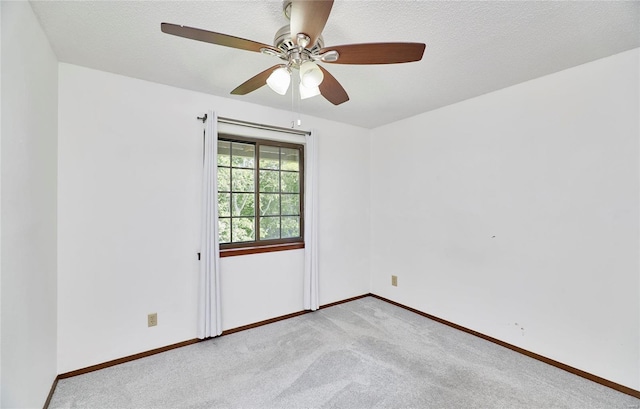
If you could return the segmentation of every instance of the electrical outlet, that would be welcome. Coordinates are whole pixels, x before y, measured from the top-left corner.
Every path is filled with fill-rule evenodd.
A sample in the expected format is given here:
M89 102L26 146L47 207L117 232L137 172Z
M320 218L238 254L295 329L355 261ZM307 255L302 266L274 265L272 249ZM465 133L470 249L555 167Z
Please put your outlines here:
M157 313L150 313L152 314L148 314L148 327L150 327L157 326L158 322L157 317Z
M391 278L391 284L392 286L396 286L398 285L397 281L397 277L396 275L392 275Z

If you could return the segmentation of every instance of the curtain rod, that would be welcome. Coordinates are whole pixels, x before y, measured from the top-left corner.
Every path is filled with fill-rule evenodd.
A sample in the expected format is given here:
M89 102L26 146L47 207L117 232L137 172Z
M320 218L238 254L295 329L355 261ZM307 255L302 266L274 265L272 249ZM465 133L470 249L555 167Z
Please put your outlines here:
M244 126L254 128L293 134L298 135L310 135L312 132L306 131L293 129L251 122L223 117L218 117L218 122L228 124ZM207 119L207 114L205 113L203 117L198 117L196 118L204 123Z

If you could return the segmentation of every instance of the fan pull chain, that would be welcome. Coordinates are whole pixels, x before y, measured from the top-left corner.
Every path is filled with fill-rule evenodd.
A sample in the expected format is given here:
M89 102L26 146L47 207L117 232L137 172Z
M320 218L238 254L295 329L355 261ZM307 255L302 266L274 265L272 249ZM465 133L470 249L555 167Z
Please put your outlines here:
M292 115L291 120L291 128L295 128L295 109L294 100L295 86L293 83L296 81L290 81L292 82L291 91L291 113ZM292 76L291 75L292 79L294 78L293 74Z
M298 90L297 107L297 111L298 117L297 122L297 126L300 127L301 125L300 110L301 112L301 95L299 90L300 88L301 80L298 85Z
M291 128L301 127L300 111L301 101L300 95L298 92L298 99L295 94L297 88L298 90L300 85L299 82L296 87L295 81L292 81L291 92L291 114L292 112ZM297 119L295 118L297 113ZM297 100L297 105L296 103Z

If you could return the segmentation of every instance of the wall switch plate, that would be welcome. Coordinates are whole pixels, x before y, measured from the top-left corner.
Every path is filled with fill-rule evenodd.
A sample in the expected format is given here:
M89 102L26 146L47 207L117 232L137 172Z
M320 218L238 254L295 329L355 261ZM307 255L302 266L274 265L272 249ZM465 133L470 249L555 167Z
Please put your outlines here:
M392 286L396 286L398 285L397 281L397 277L396 275L392 275L391 278L391 282Z
M157 317L157 313L151 313L153 314L148 314L148 327L158 326L156 325L158 324Z

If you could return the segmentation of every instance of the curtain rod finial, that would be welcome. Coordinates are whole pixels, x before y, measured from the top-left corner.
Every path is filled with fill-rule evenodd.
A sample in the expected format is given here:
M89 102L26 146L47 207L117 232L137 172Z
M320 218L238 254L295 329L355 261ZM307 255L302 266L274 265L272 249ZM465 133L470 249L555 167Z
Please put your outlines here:
M204 123L206 122L207 118L208 117L206 113L202 116L204 117L197 117L197 119L202 121Z

